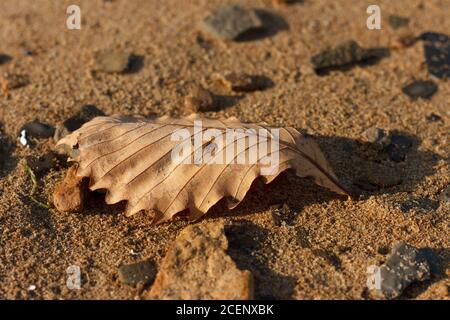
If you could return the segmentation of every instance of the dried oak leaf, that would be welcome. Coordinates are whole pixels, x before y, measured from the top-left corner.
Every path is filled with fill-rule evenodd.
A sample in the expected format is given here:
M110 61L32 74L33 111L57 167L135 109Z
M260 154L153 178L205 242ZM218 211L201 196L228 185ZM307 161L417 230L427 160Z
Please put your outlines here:
M224 120L201 119L194 115L178 119L163 117L151 120L139 117L116 116L95 118L58 142L58 145L66 144L79 150L76 160L79 165L77 173L78 177L90 177L90 190L107 189L106 203L111 204L127 200L126 215L132 215L142 210L151 210L155 213L154 222L161 222L169 220L176 214L189 208L189 219L196 220L202 216L223 197L234 200L229 202L230 209L236 207L243 199L255 179L260 176L264 165L259 161L249 164L226 163L222 164L185 164L172 161L171 155L175 145L187 142L193 146L194 120L202 120L202 130L213 128L225 133L226 129L267 129L273 129L261 124L243 124L235 118ZM340 184L317 144L309 137L304 136L292 128L279 128L279 166L269 175L262 176L265 184L269 183L282 171L291 168L301 177L312 176L317 184L341 194L349 194ZM187 129L192 136L183 141L172 141L171 136L177 129ZM227 142L220 147L216 144L213 158L224 156ZM248 135L237 139L246 139L245 152L253 146ZM271 150L272 136L270 136L268 150ZM199 146L192 148L191 158ZM203 148L212 143L203 141Z

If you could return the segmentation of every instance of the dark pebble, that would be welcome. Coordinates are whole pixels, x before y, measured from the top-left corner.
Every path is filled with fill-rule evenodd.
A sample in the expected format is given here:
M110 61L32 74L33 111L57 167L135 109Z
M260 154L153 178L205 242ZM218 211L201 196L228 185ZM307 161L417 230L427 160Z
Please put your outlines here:
M412 146L412 140L408 137L404 135L400 134L394 132L390 134L389 139L390 143L384 147L384 152L386 152L391 160L395 162L401 162L405 160L407 154Z
M24 129L27 137L40 138L45 139L43 138L48 138L53 136L55 129L50 125L45 123L37 122L39 121L34 121L26 124L21 128L19 132L19 136Z
M430 199L424 198L420 199L409 199L405 201L400 204L400 210L405 213L407 213L412 210L415 209L421 210L430 211L436 210L439 206L439 202Z
M11 56L10 56L6 54L0 54L0 64L3 64L8 62L12 60Z
M354 63L362 62L368 60L377 56L376 51L372 49L367 49L360 47L358 43L354 40L350 40L340 44L334 48L325 50L315 55L311 58L311 62L313 65L315 70L318 71L331 68L345 66Z
M438 89L437 85L432 81L430 80L418 80L409 84L404 87L403 87L402 91L413 100L420 98L426 99L430 99L436 92Z
M212 76L213 80L220 84L226 91L231 92L250 92L255 91L264 90L273 86L273 82L269 78L262 75L252 75L244 73L231 72L223 74L215 74Z
M438 115L434 113L432 113L426 117L427 121L434 122L436 122L442 120L442 118Z
M431 32L427 32L422 34L420 38L424 41L424 50L425 58L428 68L429 73L434 76L438 78L450 78L450 38L446 35L438 33Z
M371 143L380 143L387 137L388 133L383 129L375 127L370 127L362 133L362 135L364 139L364 141Z
M156 268L154 263L150 260L145 260L135 263L121 266L118 271L119 275L119 279L125 284L130 285L135 285L140 283L145 285L153 281L156 275Z
M245 33L254 30L263 29L263 23L254 10L248 10L237 5L226 5L221 7L214 12L203 19L201 25L202 30L216 37L228 40L238 40L239 37Z

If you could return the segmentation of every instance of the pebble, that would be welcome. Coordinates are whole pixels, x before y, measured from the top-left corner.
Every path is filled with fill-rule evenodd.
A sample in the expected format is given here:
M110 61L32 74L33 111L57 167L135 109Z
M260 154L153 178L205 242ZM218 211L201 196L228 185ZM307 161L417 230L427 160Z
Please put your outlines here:
M424 42L424 50L425 58L428 68L428 72L432 75L438 78L450 78L450 38L446 35L432 32L428 32L421 35L420 37Z
M63 212L79 212L83 210L87 193L87 181L84 179L76 176L77 169L77 165L73 165L68 171L63 181L58 183L53 194L53 201L55 206L58 211Z
M427 280L430 276L430 266L424 254L423 254L416 248L402 241L395 244L385 263L379 267L373 266L368 270L369 272L368 282L373 285L372 289L374 289L377 294L386 299L393 299L399 297L405 289L413 282Z
M415 100L419 98L428 99L429 99L435 94L438 89L437 85L432 81L430 80L417 80L403 87L402 91L408 96L412 99Z
M386 152L391 160L395 162L400 162L405 160L407 154L411 148L413 143L411 139L403 134L399 134L392 131L389 136L389 143L384 148L384 152Z
M394 29L399 29L399 28L408 26L410 20L408 17L404 17L396 15L390 15L388 18L388 22L390 26Z
M426 120L431 122L435 122L440 121L443 119L440 116L434 113L432 113L426 117Z
M185 98L184 104L187 111L192 112L205 111L209 111L213 110L215 106L214 103L214 95L203 87L199 85L194 85L189 89L189 93Z
M410 47L416 43L418 39L419 40L417 36L409 32L407 32L393 38L390 43L390 47L393 49L401 49Z
M223 223L212 223L189 225L182 231L171 246L162 262L154 283L147 296L148 299L204 300L219 299L227 300L234 299L244 300L253 299L253 277L251 272L247 270L239 270L235 263L227 253L228 241L225 235Z
M271 207L271 217L274 224L274 225L278 227L283 226L289 226L290 224L288 220L290 219L291 211L289 207L286 203L281 203Z
M263 29L263 22L254 10L249 10L237 5L226 5L221 7L214 12L203 19L200 26L203 31L211 34L216 37L227 40L237 40L245 33L254 30Z
M376 127L370 127L362 133L363 139L365 142L374 143L382 143L382 142L388 135L388 133L383 129Z
M30 82L29 77L26 75L8 72L5 72L0 78L0 86L4 92L8 92L10 90L17 89L25 86L29 84Z
M213 74L212 79L223 87L226 91L231 92L248 92L262 90L266 89L273 84L271 80L263 76L257 75L251 75L244 73L229 72L224 74Z
M124 284L129 285L136 285L141 283L145 285L153 281L156 275L156 269L155 265L153 261L149 259L135 263L126 265L122 265L118 270L119 278Z
M435 210L439 207L439 203L436 201L430 199L424 198L411 198L407 200L400 203L399 206L400 210L404 213L408 213L412 210L421 210L428 211L430 212Z
M108 73L123 73L128 69L130 62L131 55L124 52L114 51L106 50L108 51L98 52L95 56L95 70Z
M410 150L413 144L412 139L405 135L394 131L390 131L380 128L374 127L370 127L362 133L362 141L370 143L375 146L378 153L387 155L389 159L395 162L400 162L405 160L407 154Z
M0 65L8 62L12 60L11 56L10 56L6 54L0 54Z
M25 131L26 137L30 138L31 137L35 138L42 139L48 138L53 136L55 130L51 125L37 121L33 121L28 123L22 126L22 127L19 131L19 136L23 136L23 131Z
M318 71L325 69L344 66L353 63L362 62L369 59L376 57L374 50L370 49L366 49L359 46L357 42L353 40L349 40L340 44L334 48L325 50L315 55L311 58L311 62L313 65L315 70Z

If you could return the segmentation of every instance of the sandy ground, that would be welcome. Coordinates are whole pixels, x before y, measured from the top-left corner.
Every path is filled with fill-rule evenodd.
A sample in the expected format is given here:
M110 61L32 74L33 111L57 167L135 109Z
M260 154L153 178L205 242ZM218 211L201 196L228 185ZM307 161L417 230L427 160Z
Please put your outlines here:
M448 33L450 29L450 1L376 1L382 8L382 30L367 30L366 1L307 1L291 6L276 6L270 1L235 1L251 7L262 8L276 13L287 27L274 30L273 34L257 40L237 43L208 39L201 41L198 23L207 13L226 1L216 0L162 1L126 0L100 1L5 0L0 2L0 53L11 55L12 60L0 66L0 72L10 70L30 76L30 84L0 98L0 126L11 145L1 156L6 160L0 175L0 299L136 299L147 289L125 286L117 277L117 266L150 257L159 264L168 246L188 223L182 220L154 227L144 212L127 219L122 212L123 206L106 207L97 195L82 214L66 214L41 208L27 198L32 185L22 166L25 156L43 154L54 147L53 139L40 140L30 150L17 144L17 132L24 123L35 119L55 125L68 118L83 104L93 104L107 114L182 115L186 86L197 82L211 88L211 74L215 72L240 71L265 75L274 82L274 88L246 94L218 112L210 112L208 116L235 116L246 122L266 121L271 125L303 129L315 136L341 180L348 184L369 170L370 162L362 142L362 132L372 126L398 130L413 138L414 144L405 161L391 164L403 177L402 185L364 193L360 201L348 201L293 175L285 174L268 186L255 185L243 203L231 212L220 202L204 220L237 221L231 252L238 265L254 272L256 298L299 299L366 299L371 297L366 288L366 267L384 262L387 250L399 239L419 247L431 247L440 257L444 266L443 274L421 284L414 285L405 292L403 298L448 299L450 245L448 208L438 204L438 195L449 183L449 120L450 82L436 79L439 89L430 101L412 101L401 92L402 86L414 79L429 79L421 41L408 48L390 51L390 56L371 66L357 66L347 71L334 71L325 76L316 75L310 66L309 57L326 47L352 38L367 47L386 47L406 29L393 30L386 22L389 13L410 17L409 32L419 34L425 31ZM97 50L119 48L141 57L142 66L127 75L91 74L92 56ZM42 202L50 198L56 182L63 177L66 169L62 165L39 177L37 196ZM67 4L80 4L83 18L82 30L66 30L65 25ZM293 211L286 218L293 226L275 226L269 206L284 200ZM79 265L83 274L81 290L69 290L66 286L66 267ZM406 212L400 210L407 201L420 204ZM430 122L426 119L432 113L440 115L441 121ZM35 52L31 57L21 54L24 47Z

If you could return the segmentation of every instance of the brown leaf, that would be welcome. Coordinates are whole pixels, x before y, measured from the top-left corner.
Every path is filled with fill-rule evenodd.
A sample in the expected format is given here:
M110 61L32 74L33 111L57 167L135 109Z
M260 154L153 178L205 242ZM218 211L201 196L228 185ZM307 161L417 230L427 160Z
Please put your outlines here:
M194 115L179 119L164 117L150 120L145 118L117 116L96 118L60 141L58 145L67 144L80 150L76 160L79 164L77 175L81 177L90 177L90 190L107 189L106 203L113 204L124 200L128 201L126 212L129 216L141 210L154 210L156 222L167 221L179 212L189 208L189 218L195 220L202 216L223 197L232 198L228 207L233 208L242 201L254 180L268 170L267 165L257 161L240 164L224 161L219 164L204 163L192 164L179 163L172 160L172 152L176 146L185 143L193 148L185 159L193 160L196 152L213 148L212 159L228 158L224 156L228 142L222 144L204 140L200 148L194 144L194 121L202 121L202 130L214 128L225 134L227 129L274 129L261 124L244 124L234 118L223 120L201 119ZM292 167L299 177L313 176L316 183L340 194L349 194L340 184L317 144L310 138L302 135L294 128L279 128L279 165L271 172L264 173L263 179L265 183L269 183L281 172ZM235 138L246 142L245 148L235 152L234 160L246 153L248 158L249 151L254 145L251 135ZM191 136L181 141L172 141L171 136L178 129L187 129ZM268 138L268 156L272 156L271 147L275 145L274 135ZM258 160L264 159L258 156Z

